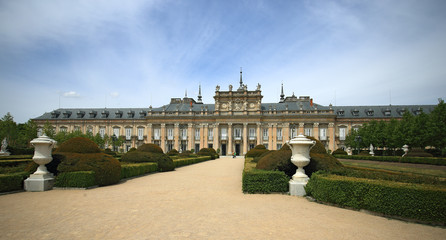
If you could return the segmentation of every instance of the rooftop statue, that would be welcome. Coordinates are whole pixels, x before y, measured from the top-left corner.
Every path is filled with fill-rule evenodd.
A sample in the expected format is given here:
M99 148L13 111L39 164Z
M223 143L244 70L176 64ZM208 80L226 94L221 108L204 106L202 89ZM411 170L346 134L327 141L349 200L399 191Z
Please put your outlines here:
M216 87L216 91L219 91L220 90L220 86L218 84Z
M260 91L261 87L262 86L258 83L256 90L259 91Z

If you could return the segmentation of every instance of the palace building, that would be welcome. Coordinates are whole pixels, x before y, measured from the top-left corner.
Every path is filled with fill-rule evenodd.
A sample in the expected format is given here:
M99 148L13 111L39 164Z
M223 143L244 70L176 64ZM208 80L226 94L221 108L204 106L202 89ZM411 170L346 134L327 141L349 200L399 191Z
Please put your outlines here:
M405 111L410 111L415 115L423 112L430 113L436 105L340 106L324 106L314 103L312 98L308 96L283 96L283 84L279 102L273 103L263 103L260 83L252 92L242 82L242 72L240 72L240 86L235 90L231 84L227 91L220 90L220 85L216 87L213 104L206 104L202 102L201 89L200 85L198 99L188 98L172 98L169 104L156 108L104 108L58 109L33 119L38 124L40 132L46 122L50 123L54 128L56 132L63 131L69 132L74 131L90 132L95 135L125 136L124 151L132 147L137 147L145 143L154 143L158 145L166 152L172 149L181 151L194 149L197 153L199 149L206 147L220 149L220 155L231 155L234 151L238 155L242 155L255 146L261 144L272 150L280 149L288 140L300 134L316 137L331 151L344 147L344 139L350 131L371 120L389 120L393 118L400 119Z

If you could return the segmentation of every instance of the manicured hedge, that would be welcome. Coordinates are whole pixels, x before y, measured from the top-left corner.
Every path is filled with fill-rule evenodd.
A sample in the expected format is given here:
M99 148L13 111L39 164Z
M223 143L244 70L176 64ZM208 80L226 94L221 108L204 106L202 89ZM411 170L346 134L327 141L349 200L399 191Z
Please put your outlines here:
M0 174L0 192L6 192L19 190L23 189L23 181L29 176L29 172L17 172L19 173L5 174Z
M219 157L215 150L212 148L202 148L202 150L201 148L197 154L199 156L209 156L213 159L215 159Z
M446 225L446 188L443 186L437 186L421 184L414 184L397 182L380 180L375 180L333 175L320 173L313 174L306 187L307 194L322 202L327 202L357 209L364 209L392 216L396 216L436 224Z
M283 192L289 192L289 178L284 172L280 171L273 171L265 170L253 169L249 171L243 171L242 182L242 188L243 192L248 193L262 193Z
M62 143L54 152L57 153L68 153L66 152L73 153L100 153L101 151L97 144L95 143L91 140L87 138L83 137L76 137L68 140Z
M95 172L93 171L79 171L77 172L65 172L61 173L56 177L54 186L57 187L67 187L86 188L97 185L96 184L95 177Z
M32 162L32 159L15 159L13 160L1 160L0 163L0 167L9 167L16 166L20 164Z
M145 163L139 163L121 164L121 179L137 176L143 175L149 173L158 171L158 167L157 163L149 162Z
M32 159L33 155L11 155L9 156L0 156L0 161L5 160L23 159Z
M336 158L344 159L363 160L379 161L388 162L396 162L407 163L422 164L439 165L446 166L446 158L436 158L430 157L426 158L420 157L409 157L387 156L372 156L344 155L335 155Z
M178 167L185 166L201 162L209 160L211 160L213 159L209 156L200 156L202 157L186 158L182 158L173 160L175 167Z

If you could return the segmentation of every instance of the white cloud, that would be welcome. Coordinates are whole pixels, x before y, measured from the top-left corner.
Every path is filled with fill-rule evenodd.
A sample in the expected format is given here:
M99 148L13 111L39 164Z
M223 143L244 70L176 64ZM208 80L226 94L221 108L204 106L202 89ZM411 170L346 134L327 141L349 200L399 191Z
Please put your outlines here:
M120 94L117 92L111 92L110 95L112 98L116 98L119 97Z
M64 92L63 95L64 97L71 98L76 98L80 97L80 94L74 91L70 91L68 92Z

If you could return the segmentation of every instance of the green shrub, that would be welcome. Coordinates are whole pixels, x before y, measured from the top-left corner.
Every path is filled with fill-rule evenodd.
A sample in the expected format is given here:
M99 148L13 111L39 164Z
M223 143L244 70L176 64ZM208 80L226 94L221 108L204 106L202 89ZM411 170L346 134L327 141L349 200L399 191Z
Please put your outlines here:
M336 150L331 154L334 155L348 155L347 152L340 148Z
M30 155L34 154L34 148L20 148L8 145L7 150L12 155Z
M191 151L185 150L187 151L184 151L181 153L179 155L180 158L187 158L191 157L193 153Z
M175 156L179 155L179 152L175 149L170 150L167 154L169 156Z
M269 171L263 170L253 169L249 171L243 171L242 182L242 188L243 192L248 193L262 193L283 192L289 192L289 177L284 173L280 171Z
M0 163L3 160L9 160L24 159L32 159L33 155L12 155L8 156L0 156Z
M143 152L136 150L138 151L129 152L125 154L121 157L121 162L137 163L146 162L154 162L158 164L158 168L160 172L166 171L170 171L174 170L175 167L173 162L171 158L163 153Z
M0 163L0 167L4 168L5 167L14 167L23 164L31 162L34 162L30 159L15 159L13 160L1 160Z
M121 179L137 176L143 175L149 173L158 171L158 167L157 163L149 162L145 163L139 163L121 164Z
M29 176L29 172L17 172L19 173L5 174L0 174L0 192L6 192L19 190L23 189L23 181Z
M163 151L158 145L150 143L148 144L144 144L138 147L137 150L139 152L146 152L155 153L159 153L163 154Z
M245 158L248 157L253 157L253 158L257 157L261 155L265 152L270 151L266 149L264 145L257 145L256 147L250 150L246 153Z
M114 157L117 157L117 153L108 148L107 147L104 151L104 153L110 155Z
M361 151L358 155L363 156L370 156L369 151L366 151L365 150Z
M99 148L96 143L89 139L84 137L76 137L68 140L61 144L54 152L57 153L99 153L101 152Z
M279 150L275 151L271 151L266 155L262 158L261 158L257 164L256 169L269 170L276 170L284 172L286 175L291 176L295 174L296 172L297 167L293 164L292 164L290 160L291 158L291 150Z
M45 165L48 171L56 176L57 176L59 172L58 172L57 168L58 166L65 157L63 156L65 155L54 153L56 154L52 154L52 156L53 160L49 163ZM31 174L33 173L37 170L38 166L34 161L30 161L27 165L25 169L25 171L30 173Z
M180 167L189 165L213 159L211 156L199 156L201 157L187 158L183 158L173 160L175 167Z
M324 145L318 140L313 137L309 136L305 136L309 139L316 141L316 143L310 150L310 154L312 153L323 154L327 154L327 152Z
M28 163L29 162L25 162L21 163L15 164L12 166L1 166L0 169L0 174L9 174L21 172L24 172L27 167Z
M87 188L96 185L95 182L96 182L95 177L95 172L93 171L79 171L75 172L64 172L58 175L55 180L55 187L68 187L83 188Z
M201 148L197 154L199 156L210 156L212 160L213 159L216 159L218 156L216 152L213 148L202 148L202 150Z
M252 162L257 163L258 163L258 161L270 152L270 150L266 150L268 151L265 151L260 155L256 157L253 158Z
M137 151L135 150L137 149L133 147L131 148L126 152L128 152Z
M320 171L318 170L328 171L332 171L340 169L344 168L343 167L342 163L341 163L334 157L330 154L326 153L322 154L323 153L312 153L310 150L310 155L311 159L309 164L305 167L304 168L306 174L310 177L315 172Z
M403 156L406 157L433 157L433 155L424 151L423 149L419 148L414 148L410 150L407 155Z
M121 174L121 167L119 161L111 156L107 154L103 153L91 153L87 154L75 153L61 153L66 157L62 160L57 169L60 172L66 172L89 171L95 171L95 183L100 186L109 185L119 182Z
M313 174L306 187L307 194L320 201L332 203L357 209L364 209L392 216L397 216L442 225L446 224L446 188L429 185L403 183L388 181L364 179L318 173Z

